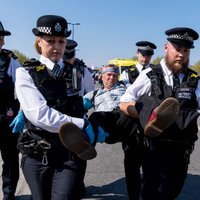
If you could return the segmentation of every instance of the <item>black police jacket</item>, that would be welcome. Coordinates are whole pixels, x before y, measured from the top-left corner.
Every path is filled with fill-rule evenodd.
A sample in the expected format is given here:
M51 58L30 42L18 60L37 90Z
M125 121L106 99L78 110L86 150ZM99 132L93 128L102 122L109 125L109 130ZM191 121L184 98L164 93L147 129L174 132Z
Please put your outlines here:
M11 50L2 49L1 53L0 54L0 97L0 114L2 115L6 115L7 111L10 109L11 109L13 113L13 117L16 115L19 108L19 102L15 99L14 92L14 83L12 79L12 77L8 76L8 74L7 73L11 57L13 57L15 60L16 58Z
M41 64L40 61L33 59L29 60L31 61L26 61L23 65L29 72L35 84L38 89L42 94L46 100L48 106L55 109L64 114L66 114L73 117L83 118L84 114L83 100L82 96L78 95L79 88L73 88L73 80L72 75L73 67L71 66L67 63L65 63L64 71L62 76L58 78L53 77L45 65ZM28 122L27 126L31 125Z
M197 139L198 128L197 124L198 112L198 105L195 92L198 84L199 78L198 74L191 69L187 69L184 74L185 75L181 84L173 89L171 86L168 86L164 78L162 69L160 65L156 65L151 69L153 70L146 74L150 78L152 86L151 89L151 95L156 99L161 101L168 97L174 97L178 100L180 105L180 109L179 114L175 123L164 131L159 138L164 139L171 141L179 142L187 144L192 143Z

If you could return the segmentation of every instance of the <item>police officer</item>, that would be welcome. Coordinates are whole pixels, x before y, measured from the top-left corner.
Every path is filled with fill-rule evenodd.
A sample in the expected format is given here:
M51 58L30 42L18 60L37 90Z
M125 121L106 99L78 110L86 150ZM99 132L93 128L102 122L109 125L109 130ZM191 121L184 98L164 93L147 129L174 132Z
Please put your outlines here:
M84 62L76 57L76 48L78 45L78 43L76 41L68 39L63 57L63 58L66 62L69 68L72 68L74 72L78 73L80 72L84 77L84 79L80 80L80 83L78 84L84 85L84 90L83 92L84 94L95 90L95 87L94 82L88 69ZM83 182L80 190L82 195L80 196L84 197L86 192L84 181L84 173L83 176ZM84 82L81 81L84 80Z
M1 22L0 23L0 97L1 95L0 102L0 128L1 132L0 137L0 144L1 156L3 161L2 170L2 180L3 200L14 200L14 195L16 190L17 184L19 177L19 166L18 151L16 146L17 144L18 134L12 134L12 131L9 125L17 114L19 109L19 103L15 97L14 88L15 77L15 73L16 69L20 66L20 64L17 58L12 51L2 48L5 43L4 36L10 36L11 34L9 31L5 30Z
M144 118L140 120L143 128L149 132L157 134L159 131L160 136L153 138L145 137L146 148L142 159L143 175L144 183L141 197L145 200L157 199L168 200L176 199L182 189L187 173L190 156L194 147L194 144L197 139L198 128L197 127L197 120L198 114L197 110L200 106L200 86L199 77L197 73L188 68L189 64L190 49L194 47L194 40L197 40L199 36L197 32L192 29L185 27L178 27L165 31L168 41L165 45L166 56L161 61L159 65L142 71L135 82L128 88L122 97L120 107L124 112L133 116L137 109ZM165 102L169 99L172 103L174 97L178 100L180 108L178 115L174 112L176 118L175 122L169 117L167 112L161 110L156 108L161 102ZM163 128L161 125L167 123L169 126ZM174 102L175 111L178 105ZM135 101L139 101L138 102L135 108ZM150 130L145 128L150 126ZM170 104L165 106L170 107Z
M138 62L135 67L130 67L122 72L122 74L120 78L120 80L125 80L129 82L131 84L133 83L141 71L149 67L150 67L151 64L150 63L151 59L154 54L154 49L158 48L157 47L154 43L147 41L138 41L136 44L137 48L137 52L136 53L138 60Z
M141 180L140 170L141 166L141 161L143 149L143 145L139 144L134 146L130 140L128 141L123 141L122 143L122 147L124 151L124 163L125 175L127 187L128 194L130 200L139 200L140 197L141 185L142 187ZM137 50L136 54L138 58L138 62L136 66L131 68L126 69L122 74L120 79L130 83L131 84L133 83L141 72L143 70L148 68L152 66L150 63L151 59L154 54L154 49L156 49L157 48L155 44L151 42L147 41L139 41L136 43L137 49ZM141 136L142 138L143 133L141 129L140 127L137 131L141 131L141 133L137 136L142 140Z
M40 60L31 59L30 61L26 61L16 72L16 92L26 119L26 133L21 135L18 145L23 154L22 163L22 170L31 191L33 200L39 200L54 199L59 200L63 199L68 200L79 200L81 197L81 189L83 177L85 173L86 161L81 158L85 155L83 151L79 157L69 149L63 146L60 140L59 135L60 128L63 124L68 122L72 124L76 124L79 128L84 130L90 142L90 134L92 130L88 129L89 123L85 120L82 96L84 92L86 83L85 81L89 79L89 73L82 74L80 70L76 68L75 73L73 73L73 67L71 67L62 59L67 42L67 39L72 31L68 31L68 25L66 19L60 16L54 15L45 15L38 18L37 23L37 27L31 30L36 37L36 41L35 46L36 50L40 55ZM74 143L77 137L72 137L67 141L72 145L71 149L78 147ZM96 155L93 147L86 141L87 146L94 151L93 157Z
M83 61L84 60L81 60L76 57L76 49L75 49L77 46L78 45L76 41L68 39L63 57L63 58L68 64L70 66L73 68L74 72L78 73L79 70L82 74L83 74L85 83L81 83L85 85L84 88L84 94L88 93L89 92L94 90L95 88L94 82L92 78L91 74L88 69L88 68Z

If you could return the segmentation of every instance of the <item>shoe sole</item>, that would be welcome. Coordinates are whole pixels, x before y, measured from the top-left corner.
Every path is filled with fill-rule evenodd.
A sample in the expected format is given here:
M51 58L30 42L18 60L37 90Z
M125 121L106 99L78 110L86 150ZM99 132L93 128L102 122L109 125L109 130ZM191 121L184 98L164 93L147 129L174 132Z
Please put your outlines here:
M94 159L97 155L97 153L95 149L87 140L84 133L79 127L74 124L70 122L66 122L68 123L63 124L60 129L59 134L60 139L63 145L71 151L75 153L79 157L84 160L89 160Z
M173 98L167 98L162 102L158 108L156 117L152 121L148 122L144 130L144 135L152 137L156 137L160 135L163 131L175 122L178 114L179 112L179 103L177 99Z

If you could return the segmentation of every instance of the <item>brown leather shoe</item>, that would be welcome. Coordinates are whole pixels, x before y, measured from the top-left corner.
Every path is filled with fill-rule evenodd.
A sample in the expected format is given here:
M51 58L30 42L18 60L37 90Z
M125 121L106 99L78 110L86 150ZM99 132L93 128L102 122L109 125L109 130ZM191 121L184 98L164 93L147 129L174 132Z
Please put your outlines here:
M144 135L151 137L156 137L160 135L163 131L175 122L179 111L179 103L177 99L170 97L166 99L156 108L155 108L149 118L149 120L144 130Z
M64 146L76 154L82 159L85 160L89 160L95 158L97 155L97 153L94 147L90 144L83 131L77 126L74 123L68 122L66 123L65 123L60 127L59 136L61 141Z

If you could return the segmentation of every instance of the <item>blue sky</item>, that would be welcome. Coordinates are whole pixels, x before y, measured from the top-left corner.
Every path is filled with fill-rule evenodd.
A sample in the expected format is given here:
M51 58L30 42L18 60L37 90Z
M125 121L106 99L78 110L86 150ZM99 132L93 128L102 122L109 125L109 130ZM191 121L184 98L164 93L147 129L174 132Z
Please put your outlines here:
M107 64L109 60L116 58L130 58L135 56L136 50L135 43L140 40L147 40L156 44L158 48L156 49L152 61L158 56L164 56L164 46L166 39L165 30L172 28L181 26L193 28L200 34L200 0L187 1L177 0L169 0L165 1L159 0L84 0L22 0L0 0L0 6L1 10L0 15L0 20L3 24L5 29L11 31L12 35L6 38L4 48L12 49L16 49L27 56L38 58L38 55L33 47L35 40L32 30L36 25L37 17L48 14L60 15L66 18L69 23L80 23L80 25L74 27L74 38L78 43L77 57L84 60L86 64L90 67L94 65L98 67ZM191 50L191 55L190 64L193 64L200 60L200 39L195 42L195 48ZM71 24L68 29L72 29Z

